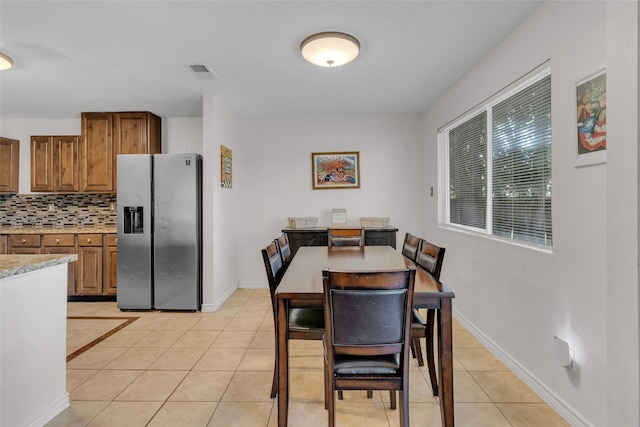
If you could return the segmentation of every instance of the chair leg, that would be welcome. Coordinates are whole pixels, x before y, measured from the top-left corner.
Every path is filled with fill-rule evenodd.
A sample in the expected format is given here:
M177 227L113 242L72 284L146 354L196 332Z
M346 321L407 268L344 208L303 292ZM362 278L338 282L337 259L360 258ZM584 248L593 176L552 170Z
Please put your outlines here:
M274 333L275 337L275 346L274 369L274 373L273 377L271 393L270 397L273 399L277 396L278 386L278 346L277 333ZM277 322L275 318L275 308L273 308L274 316L274 327L277 327Z
M435 366L434 343L434 339L435 309L429 309L427 312L427 324L425 329L426 341L426 352L429 374L434 396L438 396L438 386L436 373Z
M396 394L395 390L390 390L390 406L392 410L396 410L397 409L396 400Z
M409 398L408 387L405 387L405 389L399 391L399 396L401 408L400 409L400 427L409 427L410 423L409 412Z
M411 338L411 344L412 352L417 360L419 366L424 366L424 361L420 343L420 338Z
M271 393L270 397L273 399L277 396L278 384L278 376L277 361L275 362L274 371L272 385Z
M329 386L330 388L328 376L328 371L326 363L324 365L324 397L325 409L328 409L329 391Z
M328 408L328 426L331 427L335 427L335 392L333 386L333 384L329 384Z

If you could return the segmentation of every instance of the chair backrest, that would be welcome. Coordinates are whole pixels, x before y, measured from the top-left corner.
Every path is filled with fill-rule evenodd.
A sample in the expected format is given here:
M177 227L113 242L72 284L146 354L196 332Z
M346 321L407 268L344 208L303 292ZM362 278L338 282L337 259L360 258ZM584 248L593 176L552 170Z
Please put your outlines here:
M445 248L442 248L430 243L423 239L421 239L420 245L415 263L430 273L437 280L439 280L445 252Z
M332 354L346 354L356 356L370 356L390 354L400 354L402 360L408 351L411 333L411 311L416 268L411 267L400 270L369 272L337 271L323 270L325 324L327 343L332 349Z
M283 264L288 265L291 260L291 251L287 234L282 233L278 238L274 240L277 246L281 256Z
M409 233L406 233L402 249L402 253L404 256L412 261L415 261L418 251L421 238L418 237Z
M277 248L275 241L274 241L261 250L268 281L269 287L272 300L272 304L275 300L275 291L281 279L284 272L283 267L282 258Z
M348 228L328 228L328 247L349 246L358 246L363 247L365 242L364 233L364 228L360 227L352 227Z

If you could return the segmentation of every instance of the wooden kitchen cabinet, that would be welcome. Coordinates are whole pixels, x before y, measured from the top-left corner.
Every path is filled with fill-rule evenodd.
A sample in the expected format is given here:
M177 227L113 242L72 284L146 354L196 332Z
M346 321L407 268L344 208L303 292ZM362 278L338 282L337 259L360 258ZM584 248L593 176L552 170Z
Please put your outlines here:
M42 253L47 254L72 254L76 253L75 244L75 234L46 234L42 236ZM70 296L75 293L76 271L76 262L68 262L68 277L67 292Z
M41 254L41 235L35 234L16 234L12 235L8 235L8 243L7 254Z
M81 113L82 124L80 150L80 191L101 193L108 192L114 192L114 163L115 159L113 137L113 113Z
M46 136L32 136L30 142L30 156L31 160L30 164L31 176L31 192L46 192L53 191L53 173L52 169L53 163L53 145L50 137Z
M115 131L116 154L155 154L161 152L161 118L149 112L130 112L128 113L117 113L114 115ZM117 189L117 158L114 164L114 189Z
M19 189L19 141L7 138L0 137L0 193L18 193Z
M80 171L81 179L80 192L115 192L117 187L116 156L120 154L155 154L161 152L161 118L149 112L107 112L105 113L82 113L82 134L80 146Z
M68 296L82 299L83 295L91 299L97 296L103 298L117 296L117 235L113 233L102 233L83 234L61 233L57 234L0 234L0 254L78 254L78 261L68 263L68 281L67 292Z
M78 162L79 136L31 136L31 192L77 192L79 188L79 167Z
M78 255L76 275L76 295L101 295L103 292L103 247L101 234L79 234L77 237L77 255Z
M114 113L116 152L118 154L151 154L160 153L161 149L160 143L161 125L161 118L149 112L130 112L128 113Z
M109 295L117 295L117 234L104 234L104 246L103 250L104 254L103 285L103 293Z
M78 161L80 136L53 136L53 177L54 191L61 192L77 192L79 189L79 166Z

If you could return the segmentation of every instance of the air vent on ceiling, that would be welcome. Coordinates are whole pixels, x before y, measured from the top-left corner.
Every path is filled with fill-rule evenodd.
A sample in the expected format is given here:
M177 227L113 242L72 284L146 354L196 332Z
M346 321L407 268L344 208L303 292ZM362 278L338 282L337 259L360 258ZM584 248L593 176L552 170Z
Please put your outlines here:
M193 72L196 77L200 79L217 80L218 78L216 74L205 64L195 64L187 66Z

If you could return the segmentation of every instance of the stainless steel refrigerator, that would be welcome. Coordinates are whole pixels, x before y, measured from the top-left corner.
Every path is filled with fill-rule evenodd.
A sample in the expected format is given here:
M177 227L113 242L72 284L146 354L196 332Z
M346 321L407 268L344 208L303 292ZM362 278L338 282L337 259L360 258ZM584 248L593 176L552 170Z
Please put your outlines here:
M118 243L117 266L117 305L122 310L143 310L148 309L197 311L201 308L202 280L202 241L201 237L202 223L201 215L202 207L202 156L188 152L187 154L117 155L117 223Z

